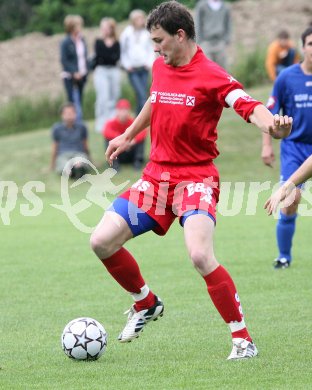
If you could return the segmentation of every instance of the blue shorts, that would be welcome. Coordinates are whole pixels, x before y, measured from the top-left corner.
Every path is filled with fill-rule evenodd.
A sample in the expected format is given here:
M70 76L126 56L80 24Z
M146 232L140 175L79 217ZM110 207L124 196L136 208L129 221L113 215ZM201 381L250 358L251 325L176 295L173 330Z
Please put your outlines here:
M164 236L176 218L179 218L182 227L185 220L182 216L189 217L188 212L192 212L199 209L201 213L206 213L212 220L216 221L216 207L219 197L219 174L213 162L208 162L202 165L178 166L171 164L160 164L153 162L149 162L145 168L140 179L118 197L128 201L125 206L121 204L121 200L115 201L113 205L117 213L124 217L128 224L134 235L142 234L146 229L152 230L157 234ZM156 225L150 229L151 224L149 219L156 221ZM143 217L142 213L146 213L148 215ZM140 228L141 223L146 227Z
M281 174L280 178L281 182L286 181L302 164L306 159L312 155L312 145L310 144L295 142L288 140L282 140L280 147L280 158L281 162L280 173Z
M141 209L136 206L131 202L123 198L117 197L112 204L108 210L115 212L125 219L134 237L142 234L152 230L157 233L159 232L159 226L156 220L155 220L145 212ZM216 222L214 217L208 212L204 210L196 210L190 210L180 217L180 225L183 227L186 220L189 216L198 214L202 214L206 215L213 220L214 224Z

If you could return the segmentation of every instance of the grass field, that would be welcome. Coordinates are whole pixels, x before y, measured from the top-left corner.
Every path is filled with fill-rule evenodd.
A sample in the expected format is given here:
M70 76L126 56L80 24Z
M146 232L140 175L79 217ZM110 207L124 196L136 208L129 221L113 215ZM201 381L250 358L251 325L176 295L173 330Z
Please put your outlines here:
M138 258L144 276L150 286L165 301L165 315L161 320L149 325L139 339L126 345L119 344L116 338L126 319L122 314L132 303L130 299L109 276L89 248L89 235L77 230L62 211L53 208L50 204L60 204L60 179L47 171L50 147L49 130L1 137L0 179L17 183L18 199L8 216L10 223L3 225L4 210L8 203L7 193L2 194L0 221L1 268L0 301L1 340L0 351L0 389L90 389L129 390L142 388L167 390L184 389L311 389L311 327L312 265L309 243L312 219L302 216L298 221L294 250L294 263L291 269L280 272L273 271L271 264L276 254L274 232L276 223L263 212L262 206L270 191L263 192L260 196L255 215L246 215L247 192L243 192L243 206L241 212L232 217L219 215L215 242L217 258L227 267L234 279L241 297L247 323L260 352L257 358L245 361L229 362L225 360L231 349L230 334L211 303L204 284L189 262L183 242L183 232L178 223L174 224L167 235L162 238L150 233L129 242L126 247ZM226 109L220 128L219 148L222 154L217 160L223 182L278 181L278 165L273 171L264 167L259 159L261 141L258 130L247 125L230 111ZM60 348L60 337L65 324L72 319L81 316L94 317L103 324L109 335L107 351L97 362L76 362L67 358ZM44 182L44 192L38 194L43 210L36 216L25 217L25 204L31 206L21 190L30 179ZM98 135L91 132L91 147L94 161L102 171L104 164L102 143ZM99 206L93 205L80 215L85 225L94 226L102 215ZM114 180L117 184L129 179L133 182L139 176L126 167ZM71 198L73 204L84 198L87 188L86 184L76 188ZM266 87L251 92L254 96L265 100L269 91Z

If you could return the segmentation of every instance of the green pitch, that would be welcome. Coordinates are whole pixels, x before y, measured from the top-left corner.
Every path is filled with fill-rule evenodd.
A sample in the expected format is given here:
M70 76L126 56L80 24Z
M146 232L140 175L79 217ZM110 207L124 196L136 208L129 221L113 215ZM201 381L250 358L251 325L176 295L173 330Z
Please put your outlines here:
M1 180L15 182L18 189L17 201L8 216L10 221L5 226L0 219L1 266L0 301L1 308L0 389L107 389L111 390L154 389L168 390L185 389L308 389L311 385L311 326L312 266L309 242L312 222L310 217L299 217L295 239L293 267L284 271L274 271L271 264L275 256L274 219L266 216L261 207L271 191L261 192L254 215L246 215L250 181L278 181L278 170L265 169L260 160L260 133L227 110L220 126L219 148L222 154L217 161L223 181L247 181L240 213L232 217L219 215L216 229L215 250L219 261L228 268L236 283L242 302L247 324L260 353L257 358L244 361L225 361L231 349L230 333L211 303L203 281L190 264L183 242L183 231L176 221L165 238L149 233L128 243L127 247L137 258L146 281L165 303L165 313L163 318L148 325L140 337L129 344L119 344L116 339L127 318L122 313L132 304L131 298L121 290L89 249L89 235L76 229L65 214L50 204L61 204L59 178L44 171L48 164L50 143L48 130L1 138ZM82 316L89 316L101 321L108 333L108 348L104 355L96 362L75 362L66 357L60 347L60 336L67 321ZM32 207L23 194L22 189L29 180L41 181L45 184L43 193L37 193L41 207L39 215L25 217L25 205ZM101 217L101 208L93 204L79 216L85 226L93 227ZM103 151L99 136L90 131L94 161L100 166L103 162ZM73 205L85 198L88 185L84 184L72 190L71 198ZM138 176L126 167L114 180L117 184L129 179L133 182ZM4 209L9 204L6 189L1 200L2 218ZM253 95L266 96L268 90L257 90ZM307 202L307 210L312 206Z

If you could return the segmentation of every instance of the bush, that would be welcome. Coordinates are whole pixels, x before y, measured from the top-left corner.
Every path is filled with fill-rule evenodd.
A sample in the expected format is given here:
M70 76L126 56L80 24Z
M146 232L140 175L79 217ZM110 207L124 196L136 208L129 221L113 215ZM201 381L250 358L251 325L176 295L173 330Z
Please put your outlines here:
M4 106L0 112L0 136L6 134L20 132L45 127L52 123L57 118L57 114L56 114L61 103L61 99L56 99L55 101L51 101L48 97L43 97L39 100L34 102L25 98L16 98L11 101L5 106Z
M233 66L232 71L233 76L239 80L246 87L256 86L268 82L268 77L265 69L265 65L266 49L259 45L251 52L246 52L246 50L241 47L238 47L236 56L238 59L235 65Z

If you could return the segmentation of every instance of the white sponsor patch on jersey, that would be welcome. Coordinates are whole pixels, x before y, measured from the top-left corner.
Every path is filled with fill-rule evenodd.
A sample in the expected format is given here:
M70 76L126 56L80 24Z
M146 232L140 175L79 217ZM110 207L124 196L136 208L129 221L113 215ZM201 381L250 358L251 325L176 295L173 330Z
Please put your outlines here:
M152 91L151 96L151 103L169 104L172 105L188 106L192 107L195 106L196 100L195 96L186 95L185 93L172 92L158 91Z

